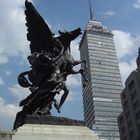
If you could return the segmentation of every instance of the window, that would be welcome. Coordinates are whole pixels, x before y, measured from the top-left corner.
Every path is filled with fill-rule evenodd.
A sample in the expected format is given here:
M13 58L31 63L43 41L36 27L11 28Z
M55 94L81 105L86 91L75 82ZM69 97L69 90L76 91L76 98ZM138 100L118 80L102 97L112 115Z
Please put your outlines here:
M138 110L135 115L136 117L136 119L140 119L140 110Z
M6 138L6 135L4 134L0 134L1 136L1 138Z
M125 134L125 127L122 127L121 129L121 133L124 134Z
M134 130L130 131L130 138L134 137L134 131L132 131Z
M132 128L132 124L133 126L131 119L129 122L128 120L128 125L129 129Z
M124 122L122 115L119 121L120 121L120 124L123 124Z
M123 137L123 140L127 140L127 138L125 134Z
M131 99L134 100L137 96L136 90L134 90L131 94Z
M134 81L133 81L128 85L130 92L132 92L135 87Z
M137 109L139 106L140 105L138 100L136 100L133 105L134 109Z
M130 117L130 111L127 111L125 114L127 118Z
M122 96L123 98L124 100L126 96L125 93L125 91Z
M128 101L125 101L123 105L124 105L124 109L127 109L128 107Z

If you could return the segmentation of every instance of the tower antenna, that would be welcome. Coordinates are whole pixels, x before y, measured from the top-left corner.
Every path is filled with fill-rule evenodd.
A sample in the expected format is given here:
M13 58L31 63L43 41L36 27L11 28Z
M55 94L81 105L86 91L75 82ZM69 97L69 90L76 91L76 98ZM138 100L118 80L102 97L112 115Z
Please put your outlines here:
M93 17L92 5L91 7L92 3L91 5L91 0L89 0L89 10L90 16L90 20L93 20L94 16Z

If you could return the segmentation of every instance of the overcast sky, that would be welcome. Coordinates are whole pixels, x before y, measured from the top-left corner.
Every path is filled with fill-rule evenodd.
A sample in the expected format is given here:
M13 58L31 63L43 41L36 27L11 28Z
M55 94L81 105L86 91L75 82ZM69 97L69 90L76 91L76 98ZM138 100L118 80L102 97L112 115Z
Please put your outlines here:
M16 112L20 110L18 104L20 100L27 96L30 92L26 89L19 87L17 83L17 77L19 73L24 71L29 70L29 65L26 59L29 53L29 42L26 41L26 32L24 10L24 0L0 0L0 129L12 129L13 123L15 118ZM107 26L114 34L114 39L116 47L123 83L132 70L136 70L136 60L138 48L140 45L140 32L139 28L140 18L139 19L140 11L140 0L92 0L92 6L95 19L101 21L103 25ZM56 34L58 34L58 30L64 31L65 30L72 30L79 27L84 31L89 19L88 0L60 0L62 1L54 0L32 0L32 1L39 12L49 25L52 31ZM81 80L80 76L71 76L67 82L70 92L67 103L64 104L61 115L62 116L68 117L76 119L83 119L82 91L81 90ZM78 44L82 36L71 43L73 54L77 60L79 57ZM59 115L54 109L53 111L53 115Z

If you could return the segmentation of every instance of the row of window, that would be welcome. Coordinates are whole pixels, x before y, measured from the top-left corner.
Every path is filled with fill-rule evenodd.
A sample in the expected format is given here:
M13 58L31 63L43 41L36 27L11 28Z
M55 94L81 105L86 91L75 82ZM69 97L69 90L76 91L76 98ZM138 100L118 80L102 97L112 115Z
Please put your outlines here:
M112 45L114 44L110 44L107 46L103 45L105 46L101 45L99 45L94 43L88 42L88 50L95 51L93 52L98 51L102 51L100 50L107 52L111 52L115 54L116 54L116 51L114 46Z
M117 123L117 118L107 117L102 117L96 116L95 119L95 121L99 121L104 122L102 121L106 122L110 122Z
M109 125L105 124L107 125L103 124L96 124L95 122L94 127L97 128L98 127L111 129L112 128L114 130L118 130L118 126L117 123L114 125Z
M111 93L97 92L93 92L93 96L97 97L95 96L100 97L109 98L116 99L120 99L120 95L115 93Z
M104 69L104 73L105 71L107 74L108 70L110 70L115 71L113 70L119 71L119 67L117 66L105 65L100 62L96 64L94 63L95 64L91 63L90 64L90 65L94 71L95 70L97 69L95 68L100 69Z
M95 68L91 67L91 71L92 73L97 72L101 73L99 74L105 73L103 74L107 73L108 76L110 73L113 74L113 78L117 78L116 77L116 75L119 76L120 80L121 79L119 70L117 69L118 70L105 69L97 68L99 67ZM96 76L96 75L95 74L95 76ZM114 76L115 74L115 77Z
M115 112L119 113L123 110L121 108L111 107L106 107L94 106L94 110L96 111L100 111L103 112L101 111L110 112Z
M88 29L87 32L88 33L93 34L97 36L97 35L100 36L113 37L113 36L112 32L106 29L106 27L103 27L101 24L102 27L99 26L101 25L97 26L99 25L94 25L97 27L93 28L91 28L93 29L89 31Z
M115 121L117 120L113 121L108 120L110 121L106 120L106 121L95 120L97 119L94 120L95 124L99 125L97 124L104 125L108 125L117 126L118 128L118 123Z
M108 102L117 103L121 103L121 100L119 98L115 99L105 97L105 98L100 97L98 96L94 96L93 99L93 101L102 102Z
M103 45L99 45L93 44L93 45L90 43L88 43L88 48L89 50L98 51L102 49L107 50L105 51L112 50L111 53L112 51L115 52L113 51L117 52L116 51L113 45L110 45L106 46L108 45L101 46Z
M91 57L96 60L96 59L101 58L103 61L104 59L109 61L109 60L113 61L111 60L118 61L116 56L109 54L111 53L106 54L102 54L98 52L89 52L89 56L91 59Z
M115 77L107 77L109 76L106 77L102 76L94 75L94 77L92 77L93 82L95 80L102 80L107 81L118 82L122 83L121 80L120 76L119 78ZM118 73L113 72L114 74L119 75ZM99 72L98 70L97 72Z
M87 38L90 39L90 38L93 39L94 37L94 40L99 41L104 40L108 40L113 41L113 38L112 37L104 36L99 36L98 34L98 36L94 34L87 34Z
M104 45L101 45L93 44L89 42L88 45L88 50L95 51L93 52L98 51L99 51L103 50L107 52L116 52L115 48L112 44L108 44L107 46L107 44L103 46Z
M92 128L96 130L99 131L97 130L106 131L110 131L111 134L112 131L116 131L117 132L118 131L118 127L107 127L109 126L104 127L103 125L97 126L99 125L95 126L97 125L92 126L95 128Z
M103 64L101 65L100 63L96 64L90 63L90 66L96 69L97 68L103 69L106 70L118 70L119 72L119 67L117 66L108 66Z
M106 39L102 39L102 40L94 38L89 37L87 38L88 42L94 42L99 45L105 45L106 43L110 44L114 44L114 41L112 40Z
M93 88L109 89L112 89L117 90L115 89L119 90L122 90L124 88L122 86L112 85L108 85L102 84L104 85L94 83L92 84Z
M91 71L92 73L91 74L91 78L94 78L94 76L100 76L107 77L110 78L108 77L113 78L120 78L120 75L115 73L108 72L104 71L104 72L95 71Z
M120 113L116 112L106 112L94 111L95 116L109 117L116 117L117 118Z
M115 63L113 62L101 61L94 59L90 58L90 64L99 65L100 64L101 65L108 66L112 68L115 67L116 70L116 66L119 70L119 67L117 66L119 66L117 62Z
M101 131L97 131L95 132L99 135L106 136L110 137L107 139L108 140L112 140L112 139L108 139L111 137L113 137L113 139L114 140L121 140L117 138L119 137L119 133L117 132L110 132L112 133ZM105 140L104 137L103 140Z
M117 90L111 89L106 89L98 88L94 88L93 91L99 93L113 93L119 95L120 95L120 94L122 90L118 90L117 88Z
M111 107L109 106L121 108L121 104L115 103L103 102L105 103L101 102L94 102L94 106L107 107Z
M101 95L106 96L110 96L110 98L112 94L112 97L115 97L113 98L118 97L119 97L122 90L118 89L120 90L116 89L116 90L108 88L102 88L94 87L93 89L93 93L92 92L91 85L90 84L86 84L88 85L84 88L83 92L84 90L84 95L82 96L87 96L85 97L89 96L93 95L91 94L95 95L99 95L100 96Z
M108 85L112 85L121 86L122 88L122 83L120 81L116 81L106 80L98 80L92 79L92 83L100 84L103 85L101 84Z
M93 55L89 55L89 58L94 60L104 62L117 63L118 65L118 61L119 60L115 59L106 58L100 55L97 57L96 57Z
M100 47L101 48L94 47L94 45L90 43L87 45L89 45L88 48L89 52L94 52L98 51L96 52L100 51L104 51L110 53L116 54L116 51L114 50L102 48Z
M89 49L91 50L88 50L89 55L93 55L94 56L106 58L112 59L115 60L113 59L117 60L117 56L115 51L115 53L111 53L107 51L104 51L96 50L96 53L94 49L93 50Z
M95 124L98 125L104 125L113 126L117 126L118 128L118 126L117 122L112 122L100 121L95 121Z
M106 54L101 54L97 52L98 53L91 53L89 54L89 58L94 60L98 60L102 62L102 61L113 62L118 62L117 57L114 56L109 54L110 53Z
M88 41L88 44L91 45L92 43L92 47L95 48L103 48L108 50L109 49L114 50L115 52L115 48L114 44L113 44L109 42L110 43L106 42L102 42L100 45L98 42L91 40L93 41Z

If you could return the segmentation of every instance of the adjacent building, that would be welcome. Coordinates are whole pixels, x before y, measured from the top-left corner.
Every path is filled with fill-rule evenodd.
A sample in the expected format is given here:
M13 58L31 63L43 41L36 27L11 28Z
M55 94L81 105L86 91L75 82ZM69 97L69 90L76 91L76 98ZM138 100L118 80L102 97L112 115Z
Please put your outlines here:
M119 115L118 120L119 129L120 135L121 140L140 140L140 53L137 59L137 70L133 71L129 76L125 83L125 87L121 94L122 108L123 106L123 112Z
M87 70L86 75L88 79L86 86L83 86L83 97L84 115L85 121L88 127L93 130L97 133L100 139L107 140L119 140L119 134L117 121L117 117L120 113L122 110L120 97L120 93L121 93L123 88L119 69L117 56L116 53L112 32L110 31L98 21L94 20L90 20L85 31L82 39L80 45L80 53L81 59L82 59L86 60L87 64Z
M0 140L12 140L12 134L13 136L15 132L13 131L4 131L0 130Z

